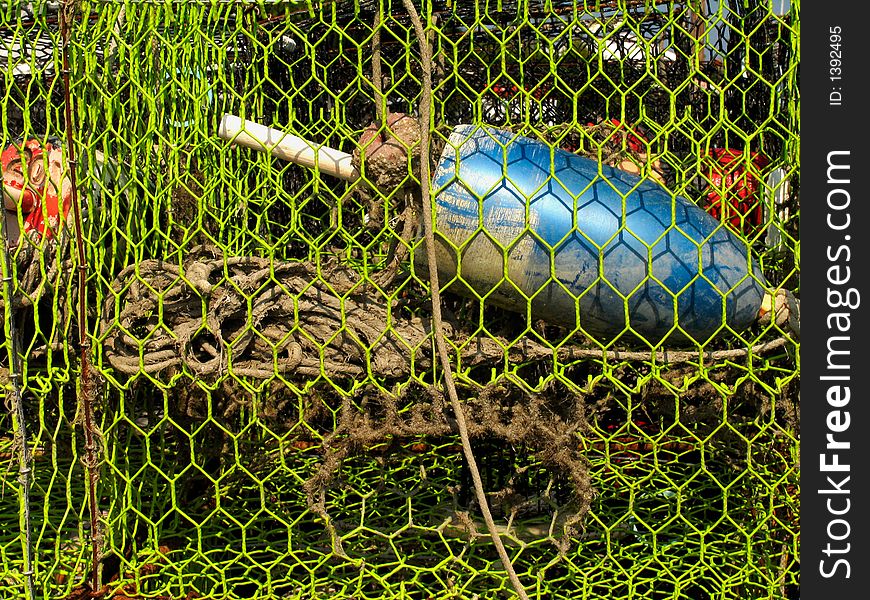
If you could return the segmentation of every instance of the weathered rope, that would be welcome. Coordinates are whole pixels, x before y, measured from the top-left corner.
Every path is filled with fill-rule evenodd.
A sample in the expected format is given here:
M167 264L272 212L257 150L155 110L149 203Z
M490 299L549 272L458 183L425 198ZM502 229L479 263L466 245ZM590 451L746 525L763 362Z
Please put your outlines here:
M528 596L514 569L493 519L469 436L465 414L456 389L447 347L442 328L441 303L434 234L434 207L431 200L429 156L430 152L430 113L433 100L431 79L433 67L432 55L425 29L412 0L403 0L416 32L421 55L422 85L419 119L421 144L420 181L422 200L424 234L429 274L434 339L448 396L454 413L465 456L473 482L477 502L498 554L516 593L523 600L527 600Z
M413 371L431 368L432 358L427 351L429 330L425 319L413 315L397 301L391 303L352 269L333 263L316 266L306 262L279 262L259 257L227 257L197 249L181 266L152 259L126 268L117 276L103 306L100 327L103 352L116 372L131 376L143 373L153 376L184 369L193 376L218 378L230 373L240 377L315 377L320 374L349 378L371 375L383 379L406 379ZM441 325L456 341L464 367L553 360L554 355L561 363L587 359L622 361L655 361L660 364L741 359L749 354L761 355L787 345L789 338L781 337L749 347L704 352L671 350L647 351L606 350L565 345L555 350L529 338L513 344L504 339L489 337L463 338L459 323L446 322Z
M47 294L53 294L62 287L60 280L71 268L72 264L67 255L69 250L68 235L64 232L58 238L42 239L37 243L30 240L21 239L15 247L15 242L7 239L6 244L8 249L10 268L15 264L16 285L11 296L11 304L13 311L31 307L38 303ZM0 298L0 308L5 307L5 299Z
M125 268L117 277L103 307L100 329L104 354L115 371L128 375L183 369L199 377L220 377L228 373L241 377L268 378L276 375L314 378L320 374L348 378L370 375L390 379L408 378L413 368L428 369L432 362L426 351L429 328L424 320L407 312L396 300L392 305L352 269L336 264L321 265L320 270L308 262L277 262L264 258L206 256L196 252L180 266L153 259ZM532 342L507 348L507 340L479 338L462 346L461 357L466 366L542 360L553 355L551 348ZM454 331L453 323L441 326Z

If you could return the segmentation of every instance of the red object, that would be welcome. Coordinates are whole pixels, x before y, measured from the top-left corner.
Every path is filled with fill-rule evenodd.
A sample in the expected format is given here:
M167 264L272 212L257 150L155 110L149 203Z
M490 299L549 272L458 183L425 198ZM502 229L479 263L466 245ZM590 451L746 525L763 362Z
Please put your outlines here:
M64 169L61 148L51 142L43 143L34 139L28 139L22 145L12 144L6 147L0 155L0 169L3 179L5 208L12 211L20 207L24 217L24 233L39 238L44 236L49 239L58 232L69 213L71 202L71 183Z
M510 100L520 92L520 88L513 84L509 85L501 84L492 84L491 89L495 95L501 98ZM549 86L545 85L541 85L531 90L524 88L524 90L534 98L540 100L543 96L545 92L549 91Z
M761 228L764 221L763 203L758 193L761 183L761 172L770 162L768 158L755 152L747 154L740 150L725 148L714 148L709 151L704 175L710 180L704 203L705 210L715 218L728 225L731 229L748 237L754 236Z

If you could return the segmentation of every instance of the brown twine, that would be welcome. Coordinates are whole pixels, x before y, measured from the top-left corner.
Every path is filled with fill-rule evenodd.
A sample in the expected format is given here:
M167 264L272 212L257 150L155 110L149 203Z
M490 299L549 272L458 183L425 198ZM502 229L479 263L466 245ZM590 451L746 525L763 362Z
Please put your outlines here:
M222 257L196 249L181 266L151 259L125 268L117 277L103 306L100 331L105 355L115 370L126 375L166 373L183 368L195 376L218 378L230 373L239 377L269 378L276 375L314 378L321 374L349 378L371 375L382 378L403 379L412 374L412 365L419 370L431 367L431 358L426 351L430 329L424 320L405 311L399 301L389 303L355 271L336 262L315 266L307 262L280 262L258 257ZM477 338L463 346L460 355L466 367L539 360L552 356L552 350L533 341L509 347L504 339ZM458 324L448 322L441 325L452 333L459 329Z
M390 303L356 271L335 261L316 266L306 262L283 262L257 257L223 257L213 250L194 249L181 266L151 259L125 268L113 283L103 306L100 327L103 352L114 370L125 375L172 373L182 369L198 377L219 378L231 373L239 377L316 377L321 374L348 379L368 375L397 381L432 366L432 356L427 352L430 330L425 319L412 315L398 299ZM563 363L591 359L614 361L654 361L661 364L734 360L750 354L761 355L787 345L789 338L781 337L746 348L705 351L660 350L656 352L562 346L555 350L528 337L513 345L503 338L464 336L459 322L442 320L442 326L454 339L464 367L558 360Z
M80 370L77 394L84 440L83 462L87 477L88 500L90 524L91 562L91 587L94 592L100 589L101 574L100 569L102 534L100 526L97 488L99 477L99 451L98 444L101 436L96 420L94 401L97 383L91 362L91 343L87 330L87 267L80 201L77 186L73 111L70 78L70 44L71 28L76 12L76 0L65 0L59 15L60 30L62 42L62 80L64 95L64 120L66 144L65 152L71 191L71 208L78 268L78 292L77 313L80 353Z
M577 435L587 427L583 397L554 386L536 394L524 393L517 385L492 383L462 403L460 416L468 422L468 434L471 439L486 440L500 447L524 448L550 476L550 486L541 494L524 495L516 487L516 479L529 467L519 467L503 484L503 488L490 494L511 522L516 515L527 512L539 512L542 498L549 509L551 526L547 535L560 551L566 551L577 524L587 512L594 494L583 449L577 441ZM340 518L330 515L326 506L326 492L334 483L344 461L355 456L394 454L401 450L395 446L426 438L429 444L419 443L423 448L414 451L429 451L430 444L446 442L457 430L457 414L447 403L443 394L435 388L414 384L405 387L398 397L390 397L369 385L350 396L342 396L336 426L326 432L321 443L322 460L314 474L304 484L309 507L325 521L336 553L343 556ZM549 489L555 479L564 479L570 484L570 494L564 498L554 499ZM311 430L318 430L317 409L307 406L299 415ZM451 520L472 537L479 535L472 528L463 527L463 518L460 510L451 514ZM461 451L460 447L452 444L444 448L451 453Z
M62 277L70 272L73 263L67 257L69 249L68 236L62 232L59 238L43 239L38 243L22 238L17 247L9 249L10 259L14 258L15 271L18 275L11 299L13 311L33 307L47 294L52 294L63 287L59 283ZM0 311L5 305L5 300L0 297Z
M498 554L516 593L523 600L527 600L528 596L514 569L494 522L471 444L465 415L457 393L447 348L442 329L441 305L434 234L434 216L430 193L429 143L430 113L433 100L431 78L433 65L430 47L423 24L412 0L402 0L416 32L420 49L423 81L420 106L420 123L421 155L428 158L420 161L420 185L422 193L423 224L429 274L434 339L442 370L442 374L455 417L465 456L472 478L478 504Z

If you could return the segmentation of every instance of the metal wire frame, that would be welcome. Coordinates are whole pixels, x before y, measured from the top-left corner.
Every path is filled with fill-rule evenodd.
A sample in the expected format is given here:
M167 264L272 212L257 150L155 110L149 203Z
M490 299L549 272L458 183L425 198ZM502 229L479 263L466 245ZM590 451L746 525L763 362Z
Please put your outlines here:
M433 377L424 369L395 384L369 379L341 382L325 373L304 380L276 374L267 382L228 375L210 382L189 371L121 378L107 360L95 312L88 323L101 384L98 418L104 441L98 497L106 533L98 553L108 589L180 598L193 591L230 597L431 595L486 596L507 585L484 538L454 435L375 439L349 453L323 496L324 513L313 512L304 485L324 463L324 442L345 409L378 418L378 401L365 386L406 392L396 412L409 415L426 397L406 390ZM235 112L348 150L375 114L367 54L372 21L369 4L275 5L258 14L227 4L129 5L119 28L120 3L84 3L71 39L71 99L81 122L76 150L93 164L99 150L127 179L104 181L79 165L87 212L83 230L94 307L102 307L119 272L149 258L180 265L198 245L224 256L254 255L280 261L313 261L335 251L369 278L394 232L365 229L365 206L327 178L221 145L213 135L214 118L222 111ZM566 546L559 541L560 516L571 507L573 483L534 448L481 430L483 475L517 570L534 582L537 597L699 597L793 597L797 576L796 407L797 343L767 354L682 364L607 357L459 369L469 397L494 382L519 381L535 395L557 386L556 400L580 393L590 418L575 447L586 457L595 500ZM645 126L658 153L673 163L673 191L702 202L710 185L706 148L736 147L773 158L760 179L781 168L785 184L761 186L766 198L780 197L789 213L767 212L766 220L782 237L773 247L760 232L752 242L770 280L798 292L799 113L796 93L798 12L779 18L766 6L744 12L703 14L707 29L732 30L694 64L697 13L678 3L649 7L617 2L618 12L575 11L569 3L493 3L480 12L457 2L426 4L422 11L436 36L436 124L484 121L543 136L560 124L578 128L612 118ZM39 418L25 414L34 450L31 497L35 587L47 596L66 597L91 576L82 435L75 432L75 363L62 341L75 335L71 270L22 317L22 388ZM52 69L4 74L4 138L62 135L59 53L51 54ZM408 21L395 1L381 25L386 100L393 110L414 111L419 90L419 64ZM503 344L531 333L556 348L571 343L562 330L529 324L500 309L454 298L449 308ZM588 59L595 19L619 28L613 34L625 50L631 34L652 38L662 29L679 61L606 60L604 48ZM3 593L23 590L23 555L14 530L2 529ZM11 252L12 296L26 294L20 283L30 263L47 278L69 250L43 255ZM50 15L22 21L3 15L4 39L59 40ZM782 333L772 324L712 342L703 349L744 348ZM390 297L421 315L419 283L413 275ZM15 479L4 477L4 515L21 513ZM534 54L532 49L548 40L566 54ZM597 141L581 135L585 151L595 154ZM115 39L119 56L104 60ZM508 99L493 90L518 87ZM4 418L3 442L13 426Z

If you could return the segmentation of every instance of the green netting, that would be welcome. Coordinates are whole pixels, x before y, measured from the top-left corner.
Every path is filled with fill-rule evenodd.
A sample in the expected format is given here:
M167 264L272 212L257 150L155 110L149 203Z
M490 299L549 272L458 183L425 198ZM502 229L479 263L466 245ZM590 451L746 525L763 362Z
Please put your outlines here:
M35 209L6 191L1 377L8 409L0 418L0 597L84 597L98 568L102 598L487 598L511 596L511 586L481 516L433 350L429 280L420 223L417 160L401 158L386 184L363 158L354 184L218 136L222 114L234 115L358 156L363 132L386 112L418 115L421 102L432 102L432 166L458 124L486 125L543 143L551 163L534 190L515 172L501 171L512 196L508 229L488 225L482 195L470 193L471 234L451 242L450 219L438 218L446 339L495 521L521 580L534 598L796 598L799 575L799 338L778 310L738 327L723 320L730 300L756 284L781 300L783 290L799 297L799 9L797 2L609 2L416 0L433 50L433 97L423 98L419 40L400 0L290 1L58 2L5 2L0 10L2 145L23 161L26 140L67 151L72 138L83 231L78 239L71 211L52 234L32 224L52 216L48 195ZM706 270L692 280L717 294L711 308L719 323L712 334L694 335L683 314L711 309L703 301L680 305L686 290L661 291L681 320L650 340L633 293L665 287L666 274L649 267L631 284L608 260L650 260L671 250L668 234L693 235L679 217L678 196L707 211L720 225L688 255L674 255L691 269L717 260L711 243L726 231L760 266L719 287ZM641 177L620 188L610 239L592 239L583 222L584 190L572 189L555 238L537 221L540 190L571 187L558 172L559 149L597 160L597 181L614 180L613 166ZM660 183L674 212L655 239L631 226L632 193ZM557 257L570 239L591 249L593 271L578 294ZM517 277L513 265L526 252L545 257L544 285ZM555 297L569 298L567 323L540 316ZM621 318L587 328L585 315L615 307ZM92 371L83 375L78 328L84 322ZM64 6L69 37L67 91L62 57ZM24 190L38 187L38 171L24 173ZM86 305L79 302L78 274L86 274ZM490 274L484 286L471 275L484 265Z

